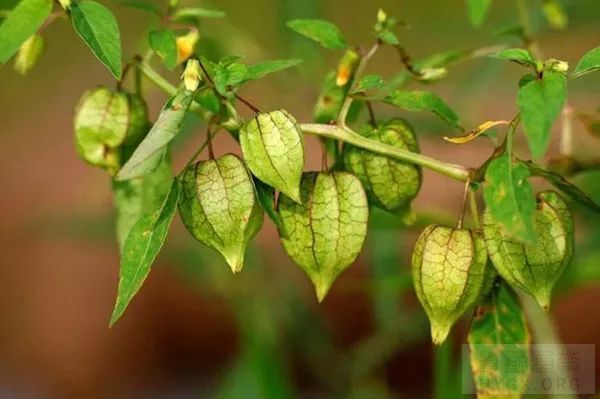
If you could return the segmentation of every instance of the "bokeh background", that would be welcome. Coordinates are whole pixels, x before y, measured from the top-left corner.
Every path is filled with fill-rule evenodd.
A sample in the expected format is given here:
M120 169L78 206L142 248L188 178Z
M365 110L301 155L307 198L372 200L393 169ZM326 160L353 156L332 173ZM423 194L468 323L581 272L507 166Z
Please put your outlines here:
M0 398L90 398L425 398L433 396L435 376L452 376L437 384L448 398L459 396L459 346L465 339L465 323L456 327L453 370L434 374L427 321L413 294L409 268L412 246L422 224L433 219L454 223L460 211L462 184L425 171L423 187L414 205L421 221L407 230L392 216L377 212L372 218L368 240L358 261L339 277L327 299L318 306L308 279L285 254L269 220L250 248L246 268L234 277L220 257L188 236L178 218L147 282L119 323L111 329L107 328L118 282L118 258L109 177L79 160L74 149L72 123L74 107L83 91L97 84L114 85L104 67L96 61L66 20L58 20L46 30L47 47L38 65L24 78L5 65L0 71ZM302 17L326 18L337 24L352 43L371 43L370 30L379 7L411 25L399 32L400 40L415 59L446 50L472 49L499 43L519 46L517 40L494 35L498 28L518 24L513 1L495 1L486 25L476 30L468 24L464 1L352 0L214 0L211 5L227 12L226 20L208 20L201 26L201 52L215 58L224 53L243 55L248 62L296 56L305 60L299 67L247 85L240 93L265 110L283 107L308 123L324 74L335 66L339 53L325 50L286 29L286 20ZM577 224L577 253L562 281L552 311L560 337L565 343L600 344L600 229L600 218L575 205ZM452 66L449 78L426 88L440 94L457 111L466 127L474 127L485 120L510 119L516 112L515 96L522 67L490 59L480 59ZM566 30L550 30L539 11L541 0L528 0L537 39L545 55L575 63L584 52L600 44L600 3L596 0L565 1L570 21ZM485 138L460 147L441 140L449 129L429 114L409 114L384 106L376 106L377 117L406 116L420 133L423 153L475 167L488 157L494 146ZM145 51L147 30L157 24L152 16L105 1L119 19L125 57ZM600 73L570 83L569 102L578 112L591 111L600 105ZM191 117L173 155L179 169L202 141L203 123ZM578 123L574 125L576 154L584 159L597 157L600 144ZM368 70L388 77L402 70L394 51L384 49L375 57ZM588 172L574 180L600 202L600 174ZM143 85L154 117L166 96L149 83ZM319 169L321 150L316 139L309 137L307 169ZM216 153L239 152L232 139L223 134L216 140ZM1 0L0 8L11 8L15 1ZM176 72L168 76L176 83Z

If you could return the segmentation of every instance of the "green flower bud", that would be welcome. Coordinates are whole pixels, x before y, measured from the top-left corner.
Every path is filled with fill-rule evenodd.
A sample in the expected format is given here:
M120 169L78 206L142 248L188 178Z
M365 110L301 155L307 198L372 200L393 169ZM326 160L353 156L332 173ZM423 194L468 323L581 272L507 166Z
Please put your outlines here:
M480 234L476 230L452 228L438 225L430 225L422 233L416 243L412 259L412 272L416 293L430 320L432 340L436 345L444 342L452 326L462 314L476 302L479 297L484 282L486 271L487 254L484 241Z
M349 145L344 145L343 156L345 168L355 174L361 181L367 192L371 203L391 212L398 213L406 212L412 200L417 194L421 185L421 171L419 167L411 164L395 160ZM366 125L360 132L364 136L402 149L406 149L415 152L419 152L419 146L413 129L407 122L399 118L388 120L376 129Z
M145 102L139 96L117 91L113 91L105 87L100 87L88 91L83 95L77 108L74 123L75 137L78 152L82 159L92 165L101 167L113 175L117 173L131 151L143 138L147 131L147 110Z
M310 172L303 174L300 189L301 203L297 203L286 195L279 195L278 210L283 228L280 237L286 252L307 274L314 285L319 302L323 300L338 275L354 262L360 252L366 236L368 217L368 205L366 195L358 178L346 172L317 173Z
M42 36L35 34L27 39L21 46L15 60L14 66L16 71L23 75L24 75L34 66L42 52L44 45L44 40Z
M296 201L300 201L299 187L304 163L304 150L303 135L297 122L291 114L284 110L278 110L267 113L262 113L246 123L241 129L239 136L241 148L248 167L257 178L285 194Z
M533 296L544 309L548 309L550 305L552 289L567 265L570 261L573 251L573 220L566 204L555 191L546 191L538 194L537 199L537 208L535 212L535 224L538 235L537 241L532 244L523 244L512 239L505 234L499 225L493 221L490 213L486 210L483 217L484 233L487 248L494 265L499 274L510 284L523 290Z
M185 171L182 178L182 190L179 206L179 212L182 220L187 229L197 240L221 253L224 257L234 273L241 271L248 242L252 239L261 228L263 220L263 211L255 195L255 190L252 179L243 162L236 155L228 154L217 159L198 162L188 167Z

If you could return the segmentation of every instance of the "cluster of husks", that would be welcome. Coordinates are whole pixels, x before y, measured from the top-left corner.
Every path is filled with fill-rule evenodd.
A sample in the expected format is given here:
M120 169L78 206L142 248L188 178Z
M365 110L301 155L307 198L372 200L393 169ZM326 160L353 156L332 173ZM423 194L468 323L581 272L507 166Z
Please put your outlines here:
M573 250L573 224L572 217L565 203L556 192L546 191L538 194L535 221L538 238L534 244L524 244L516 241L505 234L500 226L492 220L488 211L483 214L483 233L472 229L456 229L435 225L426 228L417 241L413 255L413 274L416 293L430 320L432 340L439 345L445 340L451 327L461 315L475 304L490 288L489 282L496 273L511 285L532 295L545 310L549 308L552 289L570 260Z
M221 253L235 273L242 269L246 247L262 226L263 212L252 175L280 192L276 208L283 248L306 273L314 284L319 302L323 299L340 273L356 260L365 240L370 203L396 214L406 214L421 185L421 171L418 167L345 144L342 155L344 171L311 172L303 173L304 161L303 135L296 120L285 109L259 114L244 125L238 133L244 160L230 154L192 164L180 175L183 187L178 209L183 223L196 239ZM510 284L532 294L545 309L549 306L552 288L570 259L573 248L573 222L565 203L555 192L539 193L535 221L539 237L535 244L523 244L508 237L486 211L483 231L434 225L427 227L418 240L413 255L413 274L416 292L431 322L432 339L436 343L443 342L457 319L480 299L497 273ZM77 149L84 160L115 174L148 132L146 105L138 96L101 87L86 93L82 98L75 120ZM367 126L360 130L364 136L401 149L418 152L419 148L413 129L406 121L396 118L375 127Z

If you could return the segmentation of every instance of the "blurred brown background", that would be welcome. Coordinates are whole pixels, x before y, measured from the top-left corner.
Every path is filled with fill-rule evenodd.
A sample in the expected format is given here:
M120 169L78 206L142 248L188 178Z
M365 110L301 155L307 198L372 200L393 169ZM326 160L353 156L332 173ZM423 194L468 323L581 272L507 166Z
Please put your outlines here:
M371 332L387 323L394 334L384 335L382 361L356 386L368 397L430 397L430 349L425 320L410 291L406 273L416 232L375 227L358 262L341 275L327 300L318 307L307 277L286 257L269 220L255 241L247 267L238 277L230 274L225 263L210 250L188 238L177 217L165 249L142 290L119 323L112 329L107 328L118 281L118 249L112 235L113 217L109 177L79 160L73 147L72 111L83 91L97 84L114 85L107 72L76 36L66 20L56 21L45 33L48 44L39 63L26 78L15 73L9 64L0 69L0 394L0 398L182 398L221 397L329 397L326 373L338 367L340 353L368 357ZM241 93L265 110L286 107L301 121L309 121L322 78L340 54L328 52L286 30L285 20L300 17L321 17L337 23L351 42L367 44L378 7L409 23L411 28L400 32L401 41L416 59L442 50L478 48L496 43L519 43L493 34L496 28L517 23L513 1L495 1L488 22L477 31L468 24L463 0L372 1L216 0L211 4L227 12L227 20L208 20L201 29L203 48L245 55L248 62L296 56L306 60L300 67L248 85ZM449 78L426 88L438 92L457 112L468 129L486 120L509 119L514 115L517 80L524 71L515 65L484 59L453 66ZM582 211L577 238L581 248L552 311L564 342L600 344L599 285L600 236L596 217ZM575 63L584 52L600 44L600 3L596 0L565 1L571 22L565 31L548 30L538 10L532 14L544 54ZM422 134L422 151L444 160L476 166L494 149L487 139L457 147L440 139L451 131L428 114L406 114L383 106L376 108L378 117L401 115L408 117ZM455 218L459 213L462 185L426 171L423 188L415 203L416 210ZM116 14L121 28L125 58L145 49L144 33L157 22L144 13L105 2ZM577 110L588 111L600 105L600 73L570 83L569 101ZM180 168L202 138L202 123L189 121L189 138L177 145L176 164ZM385 50L376 56L369 70L389 76L401 70L394 52ZM577 151L586 158L597 154L600 145L575 124ZM145 87L154 116L166 96L148 83ZM315 139L309 138L308 169L319 168L320 150ZM600 200L600 186L594 174L577 181ZM232 140L224 135L217 140L216 152L237 151ZM382 265L380 279L371 280L373 263ZM541 1L526 2L536 11Z

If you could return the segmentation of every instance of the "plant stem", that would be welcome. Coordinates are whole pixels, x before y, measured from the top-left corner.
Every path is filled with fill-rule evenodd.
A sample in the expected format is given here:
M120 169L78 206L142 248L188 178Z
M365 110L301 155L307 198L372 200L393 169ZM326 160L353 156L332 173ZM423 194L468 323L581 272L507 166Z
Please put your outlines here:
M557 352L562 345L560 338L557 333L555 325L549 313L543 310L535 300L523 292L519 291L518 293L530 327L534 342L538 344L554 345ZM551 381L570 381L569 371L562 367L552 367L546 373L546 377ZM564 399L572 399L576 398L575 392L571 391L559 395L555 393L549 397Z
M434 392L433 397L436 399L444 399L448 397L447 393L450 389L449 382L450 384L450 377L452 361L452 349L451 336L449 336L443 344L434 346L434 367L433 371L434 377Z
M363 56L362 56L356 69L352 79L349 83L349 87L353 86L355 81L360 78L369 60L375 53L379 47L379 41L370 48L370 50ZM353 97L348 94L345 98L338 115L338 124L341 126L346 126L346 119L351 105L353 101Z
M472 170L463 166L444 162L428 157L424 155L395 147L373 140L367 138L356 133L352 130L346 127L341 127L336 125L314 124L300 124L300 128L306 133L331 138L392 158L421 166L460 181L466 181L471 177Z
M301 130L307 133L319 136L327 137L342 141L360 148L364 149L402 161L421 166L460 181L467 181L471 176L474 171L463 166L444 162L428 157L424 155L395 147L373 140L367 138L356 133L347 127L342 127L334 125L316 124L300 124ZM137 67L145 77L168 94L173 95L178 89L165 79L153 69L146 62L137 62ZM190 110L196 113L205 119L209 121L213 114L204 109L197 102L192 102ZM374 53L375 45L367 55Z

